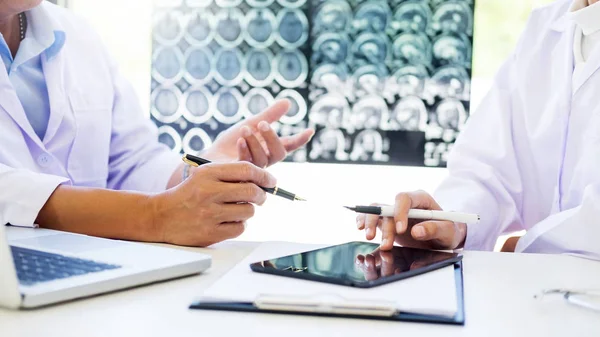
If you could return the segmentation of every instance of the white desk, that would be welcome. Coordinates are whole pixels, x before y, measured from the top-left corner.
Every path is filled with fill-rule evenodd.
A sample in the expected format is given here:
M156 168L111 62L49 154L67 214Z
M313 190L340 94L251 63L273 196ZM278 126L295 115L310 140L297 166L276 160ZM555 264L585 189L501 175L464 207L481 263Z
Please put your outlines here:
M204 274L119 292L30 311L16 312L0 309L0 336L46 336L255 336L403 336L503 336L600 336L600 315L568 304L559 297L541 302L532 298L540 289L563 287L587 288L600 287L600 263L566 256L526 255L477 252L466 252L464 260L464 277L467 324L463 327L439 325L332 318L326 318L189 310L188 306L193 298L254 249L259 244L247 242L225 242L208 249L197 249L213 256L213 267Z

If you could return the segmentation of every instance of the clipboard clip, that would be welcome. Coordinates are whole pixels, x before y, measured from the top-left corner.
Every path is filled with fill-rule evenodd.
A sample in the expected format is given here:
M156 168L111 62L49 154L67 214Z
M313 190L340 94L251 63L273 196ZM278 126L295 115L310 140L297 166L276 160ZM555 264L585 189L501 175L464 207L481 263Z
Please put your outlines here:
M399 312L393 302L372 301L360 300L349 300L337 295L318 295L309 297L272 295L268 294L258 295L253 304L261 310L286 311L330 314L353 315L369 316L390 317L395 315Z

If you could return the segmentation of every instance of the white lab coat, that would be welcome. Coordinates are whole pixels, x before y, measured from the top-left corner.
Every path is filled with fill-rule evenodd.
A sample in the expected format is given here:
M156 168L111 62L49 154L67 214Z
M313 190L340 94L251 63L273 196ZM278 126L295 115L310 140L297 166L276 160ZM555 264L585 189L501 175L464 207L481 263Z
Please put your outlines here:
M444 209L479 213L483 219L480 223L469 225L465 249L492 250L499 234L525 229L527 233L519 242L516 249L523 252L570 253L600 259L600 70L600 49L594 50L583 70L574 76L574 61L573 48L575 25L566 15L572 0L561 0L533 11L516 49L499 71L489 92L469 121L456 143L449 159L449 178L442 183L435 195Z
M33 19L30 24L38 25L40 29L59 31L65 34L65 44L56 56L49 60L43 54L42 63L49 93L50 107L50 119L44 139L40 140L31 126L15 91L5 71L0 71L0 225L7 223L20 226L32 226L41 208L59 184L71 184L77 186L156 192L164 190L170 177L180 163L179 157L157 141L157 129L144 115L131 85L120 75L96 33L81 19L66 10L44 2L30 12Z

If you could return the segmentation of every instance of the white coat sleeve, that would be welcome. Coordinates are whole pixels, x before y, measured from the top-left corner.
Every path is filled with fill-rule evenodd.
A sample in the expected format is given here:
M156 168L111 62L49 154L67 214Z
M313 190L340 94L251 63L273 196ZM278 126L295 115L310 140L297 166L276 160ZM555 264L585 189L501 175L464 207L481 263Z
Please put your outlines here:
M524 252L554 254L567 253L597 260L600 260L600 227L597 222L600 217L600 184L593 184L586 187L584 191L581 205L577 207L551 215L528 230L527 234L519 239L516 249L517 252Z
M118 73L116 65L111 61L111 70L114 89L113 116L110 149L108 187L117 190L132 190L148 192L159 192L165 190L169 180L178 165L182 163L179 155L173 152L165 145L159 142L157 128L143 113L138 98L129 82Z
M69 182L69 180L63 177L39 173L35 173L24 169L17 169L1 164L0 165L0 185L2 188L0 195L0 225L10 224L15 226L32 227L40 211L57 187L61 184Z
M457 140L450 154L448 162L449 175L433 195L444 210L477 213L482 217L480 223L468 225L465 249L484 250L493 250L496 240L501 233L520 229L522 224L520 208L522 195L522 185L515 154L512 123L511 88L514 78L514 56L510 57L500 69L496 76L491 89L481 103L477 111L473 113Z

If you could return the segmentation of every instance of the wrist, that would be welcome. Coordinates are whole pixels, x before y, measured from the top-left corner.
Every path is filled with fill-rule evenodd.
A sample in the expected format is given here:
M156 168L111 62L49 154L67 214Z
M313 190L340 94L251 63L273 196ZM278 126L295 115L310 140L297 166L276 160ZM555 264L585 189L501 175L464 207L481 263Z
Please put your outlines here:
M158 242L165 242L164 237L164 223L161 219L160 212L162 200L162 192L161 194L147 195L142 203L142 212L143 216L141 218L143 222L141 225L144 230L145 241Z

